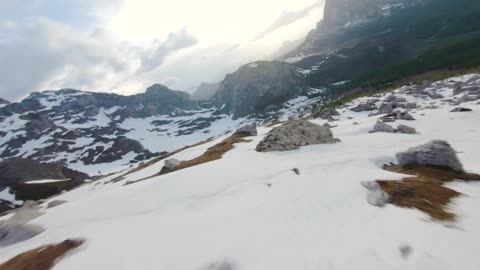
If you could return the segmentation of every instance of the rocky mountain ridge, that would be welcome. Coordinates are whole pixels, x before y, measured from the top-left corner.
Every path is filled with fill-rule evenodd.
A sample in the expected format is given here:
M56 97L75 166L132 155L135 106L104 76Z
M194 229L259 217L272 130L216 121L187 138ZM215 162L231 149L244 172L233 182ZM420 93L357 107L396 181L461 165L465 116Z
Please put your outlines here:
M21 102L8 104L0 108L0 159L19 157L62 164L81 171L86 171L92 174L107 173L110 168L115 168L121 165L126 166L146 160L172 150L232 131L247 120L261 122L286 116L293 111L286 108L297 108L300 101L307 104L308 89L302 81L302 75L297 72L295 67L283 62L259 62L246 65L226 77L212 100L192 100L187 93L173 90L158 84L151 86L143 93L130 96L65 89L54 91L35 92ZM303 94L302 100L294 100Z

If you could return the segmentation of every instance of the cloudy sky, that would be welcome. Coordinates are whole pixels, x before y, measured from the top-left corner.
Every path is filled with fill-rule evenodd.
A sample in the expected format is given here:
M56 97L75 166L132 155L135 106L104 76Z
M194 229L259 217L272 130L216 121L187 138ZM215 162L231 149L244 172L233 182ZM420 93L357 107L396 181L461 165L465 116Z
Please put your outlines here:
M17 101L33 91L67 88L128 94L140 92L153 83L162 83L174 89L190 91L201 82L213 82L222 80L226 73L235 71L239 66L248 62L268 58L275 54L284 42L302 39L322 17L324 0L145 0L0 0L0 97L12 101Z

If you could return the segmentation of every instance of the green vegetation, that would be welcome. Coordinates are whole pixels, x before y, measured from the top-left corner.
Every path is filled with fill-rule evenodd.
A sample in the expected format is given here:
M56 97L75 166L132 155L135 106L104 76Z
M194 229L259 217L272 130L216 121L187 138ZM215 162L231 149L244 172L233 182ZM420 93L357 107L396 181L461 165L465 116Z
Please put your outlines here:
M319 69L305 78L311 87L328 87L328 98L332 101L313 109L317 111L329 107L338 107L356 98L390 91L410 82L418 83L424 80L434 81L470 72L480 72L480 1L474 0L426 0L423 5L396 10L390 15L371 21L360 26L350 28L332 33L328 37L316 44L320 48L339 48L336 53L319 55L304 59L297 64L303 68L317 64ZM341 81L349 81L341 85L332 83Z
M391 16L386 16L366 24L333 34L326 40L334 40L334 47L342 48L336 53L328 55L316 56L311 59L306 59L298 65L316 63L322 63L317 71L307 76L306 80L311 86L318 87L329 85L335 82L348 80L350 82L339 87L332 87L332 91L338 95L356 88L368 89L384 87L403 78L427 72L431 70L448 69L469 69L480 65L480 8L480 1L470 0L431 0L422 5L395 11ZM322 43L317 45L321 47Z

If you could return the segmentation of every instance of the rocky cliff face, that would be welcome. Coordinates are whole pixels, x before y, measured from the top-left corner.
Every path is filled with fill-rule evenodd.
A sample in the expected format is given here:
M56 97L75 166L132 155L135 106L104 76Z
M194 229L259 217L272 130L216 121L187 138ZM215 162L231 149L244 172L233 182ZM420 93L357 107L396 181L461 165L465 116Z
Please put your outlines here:
M191 94L190 98L193 100L207 100L211 98L216 92L220 86L220 82L216 83L201 83L198 87L195 92Z
M244 117L253 114L261 114L274 109L288 100L306 92L307 88L302 77L297 71L296 67L284 62L276 61L271 62L261 61L242 66L236 73L228 74L213 97L217 106L224 106L225 110L232 113L234 118Z
M380 14L380 4L384 3L384 0L326 0L325 4L324 13L324 17L322 23L323 28L328 28L340 26L343 26L348 23L357 20L370 17L377 16Z
M72 89L67 89L32 93L29 97L18 103L13 103L0 107L0 159L7 159L13 157L21 157L46 162L54 162L76 167L81 170L84 165L101 164L116 162L136 162L150 158L159 154L164 151L158 142L159 147L143 147L141 140L154 134L172 136L177 136L185 129L193 129L199 124L189 122L184 119L176 125L171 121L160 123L148 118L192 115L188 111L209 110L211 106L189 100L188 94L180 91L173 91L164 86L156 84L148 88L145 93L129 96L101 93L85 92ZM161 127L168 124L170 128L181 124L183 126L175 129L171 135L171 129ZM136 123L140 126L142 131L137 131ZM164 134L167 130L169 134Z

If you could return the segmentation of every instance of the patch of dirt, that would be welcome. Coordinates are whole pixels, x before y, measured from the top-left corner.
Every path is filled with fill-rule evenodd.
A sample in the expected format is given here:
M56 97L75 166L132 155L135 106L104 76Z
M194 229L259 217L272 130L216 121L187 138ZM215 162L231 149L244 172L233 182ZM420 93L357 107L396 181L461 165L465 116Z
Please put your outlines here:
M205 153L200 156L188 161L182 161L179 165L175 167L173 171L175 171L198 165L216 160L221 159L224 154L234 148L234 144L238 143L247 142L251 141L244 139L244 136L232 135L221 142L209 148Z
M123 180L127 175L135 173L141 170L153 165L154 164L170 157L183 151L194 147L199 146L212 141L212 139L208 139L192 145L186 146L182 148L176 150L160 156L149 161L141 164L135 168L111 180L113 181L110 182L117 182Z
M72 239L68 239L61 243L43 246L23 253L16 256L4 263L0 265L0 270L48 270L52 268L58 260L65 256L68 252L80 246L84 243L84 240Z
M250 140L244 139L244 136L238 135L232 135L221 142L207 149L205 153L200 156L193 159L187 161L183 161L177 166L167 173L188 168L194 166L220 159L221 159L224 154L234 148L234 144L239 143L246 142L250 142ZM143 181L154 177L162 175L162 173L158 173L135 182Z
M455 214L448 211L447 207L451 200L462 194L443 185L446 183L454 180L473 181L480 181L480 175L467 173L460 173L452 170L446 167L434 166L411 165L406 167L394 166L384 166L384 169L392 172L411 175L413 177L407 177L399 181L378 180L377 181L382 188L390 197L392 203L400 207L415 208L426 213L436 220L445 221L455 221Z

